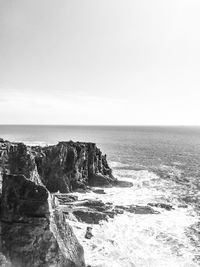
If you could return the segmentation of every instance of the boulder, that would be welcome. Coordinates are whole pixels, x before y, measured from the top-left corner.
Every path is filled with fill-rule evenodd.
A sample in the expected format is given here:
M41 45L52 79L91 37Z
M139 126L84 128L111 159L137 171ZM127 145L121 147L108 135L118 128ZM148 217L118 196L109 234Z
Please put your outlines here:
M95 193L98 194L106 194L104 190L102 189L96 189L92 191Z
M107 220L109 216L109 215L104 212L95 211L95 210L87 208L81 208L73 210L73 214L78 220L79 221L84 222L88 224L99 224L99 222L103 220Z
M89 184L90 186L99 187L112 187L112 185L114 181L115 180L111 177L100 174L94 174L90 177Z
M85 236L86 239L91 239L93 236L92 231L92 227L87 227L86 233Z

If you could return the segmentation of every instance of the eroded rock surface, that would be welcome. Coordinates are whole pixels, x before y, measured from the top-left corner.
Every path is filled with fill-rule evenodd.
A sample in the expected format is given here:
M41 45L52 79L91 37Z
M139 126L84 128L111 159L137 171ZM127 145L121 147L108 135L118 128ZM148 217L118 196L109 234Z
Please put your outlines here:
M48 218L49 214L48 195L49 196L47 189L43 186L37 185L33 182L27 179L22 175L5 175L4 177L2 189L2 195L1 206L2 210L1 215L1 220L8 222L17 222L21 221L25 222L30 217L41 217Z
M62 213L57 210L52 209L51 198L47 190L44 186L38 185L27 179L22 175L8 175L3 178L2 196L1 231L1 250L5 258L10 262L12 267L44 267L54 266L61 267L81 267L85 266L83 253L83 249L76 238L70 225L66 223L65 219Z
M67 193L65 199L65 194L63 194L61 199L57 193L55 196L55 201L62 211L70 221L74 218L81 222L89 224L98 224L102 221L110 218L114 218L115 215L122 214L125 212L137 214L141 215L152 214L159 214L160 212L154 209L150 205L145 206L135 205L114 205L111 203L105 203L100 200L84 199L86 200L78 200L76 197L74 201L72 201L72 194L68 202L69 196Z
M132 183L120 181L116 180L113 176L105 155L98 149L94 143L66 142L61 142L56 145L43 147L37 146L28 146L22 143L17 143L6 141L0 138L0 192L1 220L0 227L1 231L0 240L0 262L7 267L44 267L54 266L61 267L80 267L85 266L83 253L83 249L76 238L70 225L66 222L65 217L93 224L111 218L115 215L124 212L123 208L113 207L110 203L105 204L99 201L86 200L84 201L78 201L77 197L69 194L59 194L75 191L85 192L86 190L90 190L89 186L107 187L116 186L127 187L132 186ZM94 189L94 192L101 194L106 193L101 189ZM3 187L1 187L3 176ZM49 195L56 192L57 194Z
M86 189L87 185L96 186L110 186L118 181L112 176L112 171L107 162L106 156L98 149L94 143L66 142L60 142L56 145L43 147L37 146L27 146L22 143L13 143L1 140L0 145L0 171L13 174L24 174L27 179L29 179L37 184L44 184L50 192L59 192L64 193L79 189Z

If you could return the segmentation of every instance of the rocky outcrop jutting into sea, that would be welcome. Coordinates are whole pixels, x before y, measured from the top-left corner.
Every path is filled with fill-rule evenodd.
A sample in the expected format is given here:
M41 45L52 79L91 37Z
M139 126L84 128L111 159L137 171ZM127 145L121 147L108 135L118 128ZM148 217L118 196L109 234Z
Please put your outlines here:
M0 228L1 232L0 253L0 259L2 266L25 267L25 266L36 267L42 266L77 267L85 266L84 260L83 249L76 238L70 225L66 222L64 213L55 207L52 198L55 198L49 193L58 192L67 193L77 189L85 190L89 185L94 186L110 186L113 184L117 185L117 180L113 177L112 172L108 165L106 158L96 146L94 143L65 142L61 142L56 145L43 147L35 146L27 146L22 143L13 143L0 139L0 172L3 179L2 185L1 206L1 221Z
M87 185L98 186L108 186L116 182L116 180L113 176L106 159L106 155L102 155L102 152L98 149L94 143L72 142L73 141L65 142L60 142L56 145L43 147L37 146L27 146L22 143L12 143L2 140L0 144L0 165L4 172L15 174L23 174L28 179L38 184L43 183L51 193L59 191L62 193L66 193L79 188L85 189Z

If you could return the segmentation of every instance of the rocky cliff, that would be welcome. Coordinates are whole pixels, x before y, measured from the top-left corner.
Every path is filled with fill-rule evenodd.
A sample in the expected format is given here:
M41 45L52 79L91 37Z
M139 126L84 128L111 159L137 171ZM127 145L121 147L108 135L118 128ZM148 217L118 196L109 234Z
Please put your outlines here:
M96 186L108 186L116 182L116 180L113 176L106 159L106 155L102 155L102 152L98 149L94 143L66 142L61 142L56 145L43 147L35 146L36 147L27 146L22 143L12 143L1 140L0 145L0 167L3 172L14 174L23 174L28 179L35 182L37 184L44 184L50 192L55 192L59 191L65 193L75 190L79 188L85 189L87 185Z
M64 267L78 267L85 266L83 254L83 249L76 238L70 226L66 222L62 213L52 208L51 197L45 187L41 185L37 185L33 182L27 179L22 175L6 175L3 180L2 195L2 201L1 205L2 209L1 216L1 251L7 260L8 261L6 266L19 267L37 267L42 266L47 267L51 266Z
M1 201L0 246L0 262L1 266L11 267L23 267L27 266L34 267L46 267L51 266L64 267L80 267L85 266L82 246L79 243L74 234L72 229L65 219L65 214L54 207L51 193L56 192L60 192L67 193L74 190L85 190L89 185L94 186L110 186L113 184L117 184L117 180L113 177L112 172L108 165L106 158L96 146L94 143L65 142L61 142L56 145L43 147L35 146L27 146L22 143L13 143L0 139L0 184L3 176Z

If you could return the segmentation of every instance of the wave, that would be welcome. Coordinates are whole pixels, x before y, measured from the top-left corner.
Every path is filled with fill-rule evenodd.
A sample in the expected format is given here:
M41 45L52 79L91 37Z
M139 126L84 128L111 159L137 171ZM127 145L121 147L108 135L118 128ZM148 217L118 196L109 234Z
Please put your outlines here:
M190 240L194 237L192 231L188 236L188 231L193 225L198 223L198 216L191 205L184 206L178 197L176 198L174 188L175 182L170 180L161 179L156 173L146 170L139 171L123 169L114 169L114 175L119 179L133 182L133 187L129 188L105 188L106 195L98 195L92 192L84 194L76 193L81 198L86 198L99 199L105 202L111 202L115 205L146 205L151 202L156 203L167 203L173 205L173 209L169 211L160 208L156 208L161 214L150 214L146 215L132 214L126 212L122 215L118 215L113 219L111 219L107 222L103 222L99 225L92 225L94 237L90 240L85 240L84 235L88 224L73 222L74 230L78 238L84 246L86 262L93 267L158 267L166 266L181 267L193 267L200 266L194 260L196 255L198 255L198 248L192 244Z
M123 162L113 161L109 161L109 164L111 168L119 168L130 167L130 165L129 164L121 163Z
M82 223L75 227L75 233L85 249L85 256L87 263L94 267L126 267L139 266L159 267L163 266L184 267L186 266L195 267L199 265L192 261L193 255L193 247L188 242L187 236L184 233L184 228L189 226L195 221L193 217L186 215L184 212L180 211L173 211L172 213L166 212L161 215L147 215L143 216L139 215L133 215L125 214L116 216L115 218L107 222L103 222L101 225L93 226L93 233L94 237L90 240L85 240L84 237L86 226Z

